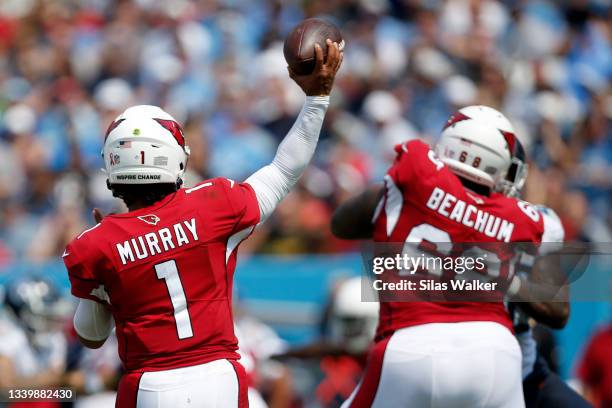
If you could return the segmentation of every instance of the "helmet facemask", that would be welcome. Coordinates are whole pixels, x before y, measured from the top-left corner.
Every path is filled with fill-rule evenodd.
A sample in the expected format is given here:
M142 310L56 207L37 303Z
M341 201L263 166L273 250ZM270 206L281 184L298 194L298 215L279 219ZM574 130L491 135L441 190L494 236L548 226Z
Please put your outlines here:
M528 166L526 162L526 153L520 142L516 138L514 149L512 153L511 163L504 179L497 185L496 190L507 196L512 197L519 198L527 178L528 172Z

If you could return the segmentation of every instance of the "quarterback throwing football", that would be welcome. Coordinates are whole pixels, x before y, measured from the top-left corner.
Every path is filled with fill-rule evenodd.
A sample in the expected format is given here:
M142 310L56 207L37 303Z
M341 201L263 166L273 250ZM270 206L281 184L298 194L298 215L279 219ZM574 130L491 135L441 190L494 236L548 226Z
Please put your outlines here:
M126 203L129 213L105 216L101 222L77 236L66 248L63 258L70 277L72 294L80 299L74 318L74 326L82 342L90 348L101 347L115 325L118 342L118 351L126 373L120 382L116 407L212 407L227 408L248 406L243 369L238 362L237 341L233 331L232 304L232 284L238 245L253 232L256 225L264 221L295 184L313 155L326 110L335 75L342 62L342 53L337 44L327 40L327 58L320 47L315 45L316 65L312 74L298 76L290 71L290 75L306 94L307 98L296 122L280 145L272 163L259 170L242 183L222 178L207 180L191 188L180 188L189 153L181 128L171 116L158 107L142 105L129 108L112 122L107 132L103 150L109 189Z

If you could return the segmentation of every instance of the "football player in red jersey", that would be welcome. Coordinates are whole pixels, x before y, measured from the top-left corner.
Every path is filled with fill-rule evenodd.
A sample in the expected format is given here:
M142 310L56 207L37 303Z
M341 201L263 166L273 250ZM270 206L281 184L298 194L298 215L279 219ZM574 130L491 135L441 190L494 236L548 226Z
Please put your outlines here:
M513 163L516 139L510 122L498 111L484 106L471 106L460 110L449 118L434 151L421 141L411 141L396 147L397 157L386 176L383 190L375 194L369 193L341 206L332 219L332 231L341 238L373 238L376 243L406 242L415 243L481 243L546 242L561 228L557 217L549 217L528 203L509 196L509 188L521 188L524 174L512 175L520 182L508 185L506 176ZM524 407L521 385L521 351L513 334L510 316L502 302L409 302L381 301L379 326L364 377L344 407ZM510 293L519 294L523 291L522 280L516 275L506 274ZM550 304L550 313L563 315L565 304Z
M74 326L82 342L90 348L100 347L115 325L120 358L126 373L120 382L116 406L121 407L248 407L242 368L238 362L237 341L233 331L232 304L232 282L238 247L270 213L295 184L314 153L335 76L342 62L342 53L337 44L327 40L327 58L320 47L315 45L316 67L312 74L300 76L289 74L308 96L296 122L280 145L272 163L259 170L242 183L222 178L207 180L191 188L180 188L189 152L181 128L171 116L158 107L142 105L129 108L109 126L103 150L109 189L126 203L130 212L107 216L95 226L83 232L68 244L63 255L71 283L72 294L80 299L74 319Z

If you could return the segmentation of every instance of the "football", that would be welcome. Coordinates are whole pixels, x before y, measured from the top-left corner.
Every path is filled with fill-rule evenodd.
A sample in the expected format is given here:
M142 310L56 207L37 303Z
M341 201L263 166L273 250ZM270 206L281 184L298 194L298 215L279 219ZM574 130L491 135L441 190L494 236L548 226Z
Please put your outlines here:
M305 19L291 31L285 40L283 52L286 60L290 68L298 75L305 75L310 73L314 70L315 64L315 51L314 46L317 42L321 47L325 58L327 53L326 39L330 39L339 44L341 51L345 45L340 30L330 22L315 18Z

